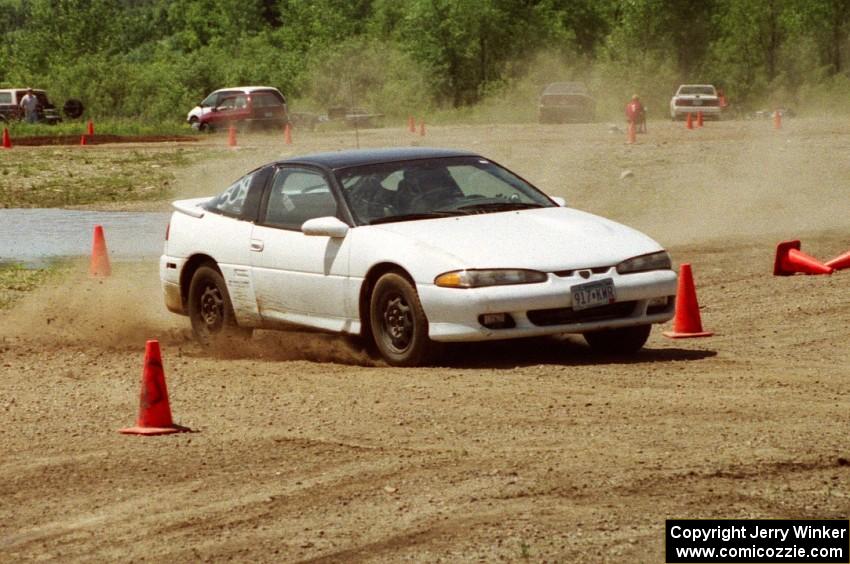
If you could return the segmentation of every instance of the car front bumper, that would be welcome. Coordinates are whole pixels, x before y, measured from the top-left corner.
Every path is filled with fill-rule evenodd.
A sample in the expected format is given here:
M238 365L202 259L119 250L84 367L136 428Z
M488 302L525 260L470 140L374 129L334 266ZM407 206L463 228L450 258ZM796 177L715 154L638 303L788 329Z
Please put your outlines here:
M160 278L164 300L166 307L169 311L183 315L187 314L184 307L180 286L180 275L185 259L181 259L165 255L161 255L159 266Z
M592 275L586 279L578 275L561 277L551 273L545 283L465 289L445 288L429 284L416 287L429 322L429 337L436 341L480 341L570 333L583 333L597 330L660 323L670 320L674 315L677 274L671 270L665 270L619 275L613 267L609 271ZM616 296L616 303L576 311L572 309L571 286L606 279L613 279ZM508 314L512 321L503 328L488 328L481 323L484 314Z

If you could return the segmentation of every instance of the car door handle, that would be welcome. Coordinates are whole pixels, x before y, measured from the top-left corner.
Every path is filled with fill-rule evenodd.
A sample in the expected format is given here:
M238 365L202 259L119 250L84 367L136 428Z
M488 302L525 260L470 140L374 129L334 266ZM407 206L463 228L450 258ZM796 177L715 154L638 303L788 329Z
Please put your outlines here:
M254 252L262 252L264 248L264 242L261 240L256 239L252 239L250 242L250 250Z

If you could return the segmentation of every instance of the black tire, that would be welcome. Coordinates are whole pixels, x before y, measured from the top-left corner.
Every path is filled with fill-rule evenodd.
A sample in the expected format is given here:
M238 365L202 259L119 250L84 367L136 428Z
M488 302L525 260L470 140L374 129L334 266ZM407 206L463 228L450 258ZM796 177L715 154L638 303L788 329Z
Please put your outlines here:
M188 306L189 315L194 335L201 344L212 345L222 339L243 339L251 337L252 329L243 329L238 326L225 282L219 271L210 266L201 266L194 273L189 287Z
M586 333L583 336L593 350L602 353L618 355L627 355L634 354L642 348L648 339L651 332L652 326L648 324L638 326L604 330Z
M67 117L71 119L75 119L79 118L83 115L84 111L84 105L80 100L76 99L67 99L63 106L63 112Z
M406 278L396 273L390 272L378 279L370 300L370 316L369 321L374 342L379 354L392 366L418 366L427 363L432 357L437 345L428 338L428 322L415 288Z

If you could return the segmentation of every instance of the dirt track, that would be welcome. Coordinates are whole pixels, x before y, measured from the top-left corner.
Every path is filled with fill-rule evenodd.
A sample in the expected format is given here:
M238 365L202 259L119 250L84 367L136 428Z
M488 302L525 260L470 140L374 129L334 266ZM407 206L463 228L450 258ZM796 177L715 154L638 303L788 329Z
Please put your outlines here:
M478 150L580 208L597 212L642 229L669 247L676 261L693 263L705 327L718 333L710 339L670 341L655 330L645 351L629 362L595 356L576 338L466 347L455 351L442 368L400 370L379 366L340 339L321 335L260 333L248 348L211 357L188 340L186 320L167 314L160 303L155 262L116 265L116 275L103 283L86 279L82 266L63 286L42 289L0 319L0 562L39 559L122 561L399 561L662 561L665 518L846 518L850 512L850 354L847 347L850 275L772 278L773 246L782 239L802 238L804 250L825 260L850 249L850 202L845 193L850 171L850 125L790 119L779 133L767 122L724 122L688 133L681 124L656 123L630 148L604 125L431 128L425 141L397 130L361 132L363 146L408 144L412 141ZM161 339L174 419L198 432L150 439L124 436L115 431L134 422L145 338ZM185 174L180 183L186 195L211 193L247 167L289 153L338 148L351 142L341 135L316 135L287 148L271 137L248 139L237 154ZM224 139L213 139L209 150L219 150Z

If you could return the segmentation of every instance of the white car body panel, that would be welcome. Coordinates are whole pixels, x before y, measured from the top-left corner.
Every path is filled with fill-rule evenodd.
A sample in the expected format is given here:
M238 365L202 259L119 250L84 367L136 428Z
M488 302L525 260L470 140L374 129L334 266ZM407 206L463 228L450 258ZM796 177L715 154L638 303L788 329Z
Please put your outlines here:
M174 305L176 289L179 301L179 274L189 258L199 253L211 256L223 273L239 325L261 327L282 322L338 332L357 333L361 331L359 300L363 280L374 266L386 263L397 265L412 276L429 322L429 337L441 341L471 341L574 332L661 322L672 319L677 277L671 269L620 275L613 266L626 259L663 250L660 245L645 235L612 221L571 208L555 207L351 227L344 237L308 236L300 232L260 226L211 212L198 213L198 205L207 199L176 201L161 266L161 278L169 309L180 312ZM619 302L635 302L629 315L615 319L536 326L527 316L527 311L571 307L571 285L612 278ZM452 269L523 268L548 272L547 282L471 289L442 288L434 285L435 277ZM515 328L491 330L478 323L483 313L510 313L517 323ZM651 299L660 298L669 300L661 310L646 314Z
M718 116L722 113L716 90L713 85L699 84L688 84L686 85L680 85L670 102L670 116L674 119L689 113L694 114L701 112L707 116ZM681 94L682 89L691 87L702 88L710 88L714 93L712 94ZM688 100L690 105L681 105L677 104L677 100Z

